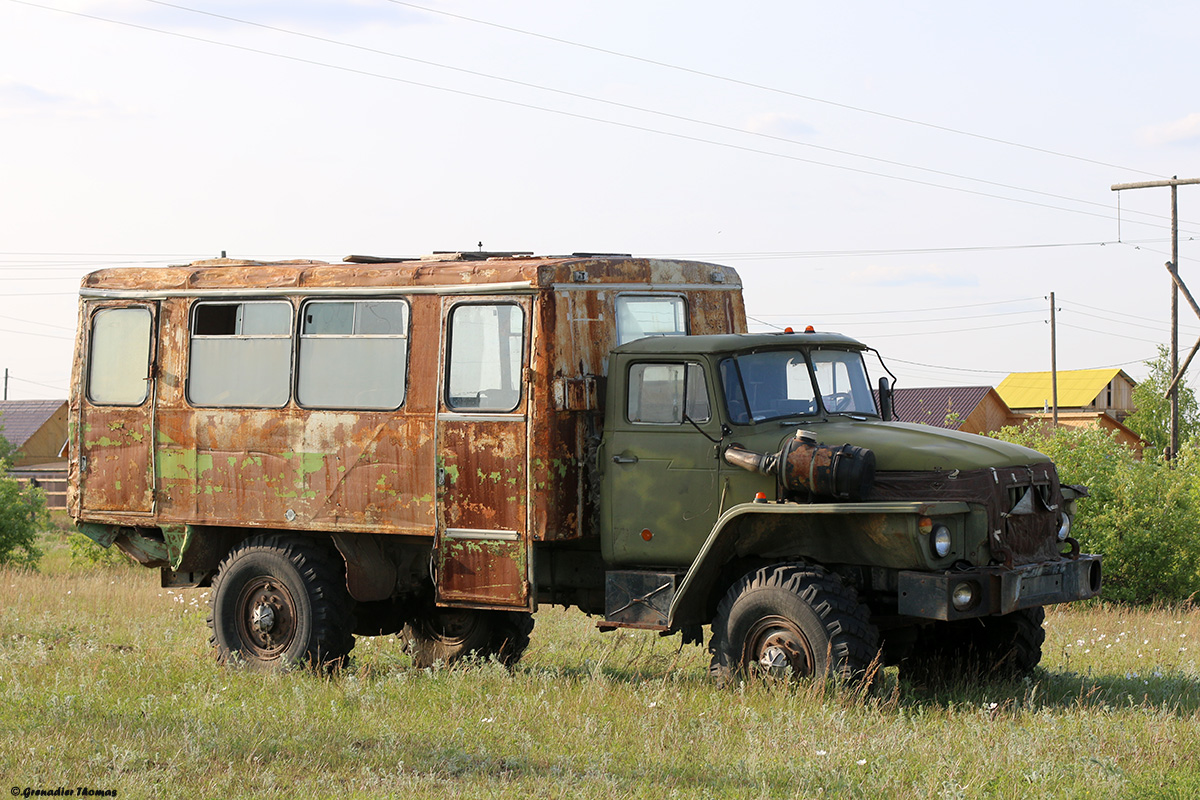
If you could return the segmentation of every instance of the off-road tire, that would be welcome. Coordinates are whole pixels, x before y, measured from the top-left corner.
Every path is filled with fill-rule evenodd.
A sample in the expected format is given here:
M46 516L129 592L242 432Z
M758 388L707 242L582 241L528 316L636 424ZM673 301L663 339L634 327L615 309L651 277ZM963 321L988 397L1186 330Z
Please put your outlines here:
M517 662L529 645L534 622L533 616L525 612L495 611L441 608L428 608L404 628L402 635L416 667L427 668L439 663L448 666L469 657L485 660L493 657L506 666L511 666Z
M823 568L801 562L767 566L747 575L731 587L718 607L710 645L710 675L718 685L726 686L751 675L788 675L794 678L814 677L858 681L868 676L877 655L879 635L866 606L858 602L856 592Z
M343 559L332 547L320 541L298 536L274 534L253 537L238 545L223 559L212 586L208 623L218 660L224 664L242 664L255 669L279 669L299 665L329 667L342 664L355 643L353 605L345 584Z
M911 682L924 685L944 685L960 680L1001 680L1024 677L1031 674L1041 660L1044 640L1044 608L1038 607L1011 612L1007 615L950 622L936 623L923 630L913 651L900 664L901 676Z

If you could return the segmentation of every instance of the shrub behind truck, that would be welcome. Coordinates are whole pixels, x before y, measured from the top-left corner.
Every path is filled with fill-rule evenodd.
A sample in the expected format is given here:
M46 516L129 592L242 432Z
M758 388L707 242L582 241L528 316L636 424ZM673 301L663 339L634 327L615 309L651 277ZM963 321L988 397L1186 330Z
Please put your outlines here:
M418 666L475 655L514 662L526 648L538 604L564 604L601 617L600 629L647 628L700 643L702 625L711 624L712 672L721 682L755 671L856 677L878 656L915 676L971 666L1028 672L1040 658L1042 606L1096 596L1101 582L1099 557L1081 554L1068 529L1080 487L1061 487L1054 466L1035 451L976 436L889 421L890 388L881 381L878 406L863 361L864 344L833 333L746 334L740 279L732 269L710 264L595 254L443 253L415 260L352 256L345 263L212 260L179 267L101 270L84 278L71 403L71 512L81 532L161 572L164 587L212 587L210 625L218 659L260 667L341 663L361 635L403 634Z

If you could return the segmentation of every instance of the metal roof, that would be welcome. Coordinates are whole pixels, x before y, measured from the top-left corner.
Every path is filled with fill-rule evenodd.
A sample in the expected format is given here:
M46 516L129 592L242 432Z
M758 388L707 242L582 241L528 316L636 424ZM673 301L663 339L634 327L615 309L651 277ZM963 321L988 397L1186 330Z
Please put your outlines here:
M63 400L9 400L0 402L0 434L15 447L20 448L42 428L67 401Z
M1105 387L1119 375L1125 374L1118 368L1057 371L1057 395L1059 408L1083 408L1091 406ZM1052 400L1051 371L1011 373L995 389L1011 409L1043 409ZM1131 386L1135 383L1129 376L1125 375Z
M900 421L923 424L957 430L969 416L992 390L991 386L971 386L965 387L900 388L894 390L893 397L894 417ZM951 413L958 414L957 419L948 423L945 418Z

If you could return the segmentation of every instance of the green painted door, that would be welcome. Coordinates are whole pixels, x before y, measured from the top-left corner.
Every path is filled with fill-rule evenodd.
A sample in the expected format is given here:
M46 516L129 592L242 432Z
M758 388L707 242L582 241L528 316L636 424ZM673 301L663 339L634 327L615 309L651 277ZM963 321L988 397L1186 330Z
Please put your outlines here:
M613 566L680 567L690 564L720 512L719 453L720 426L710 385L714 377L704 363L684 360L620 359L613 365L621 374L610 373L609 380L617 382L610 397L605 433L602 520L605 559Z

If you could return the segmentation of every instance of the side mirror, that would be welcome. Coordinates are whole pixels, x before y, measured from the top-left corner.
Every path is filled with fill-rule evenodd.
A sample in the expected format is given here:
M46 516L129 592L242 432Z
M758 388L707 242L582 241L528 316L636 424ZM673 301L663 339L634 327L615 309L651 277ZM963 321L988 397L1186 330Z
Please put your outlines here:
M881 418L885 421L893 420L893 391L887 377L880 377L878 382L879 390L878 392Z

